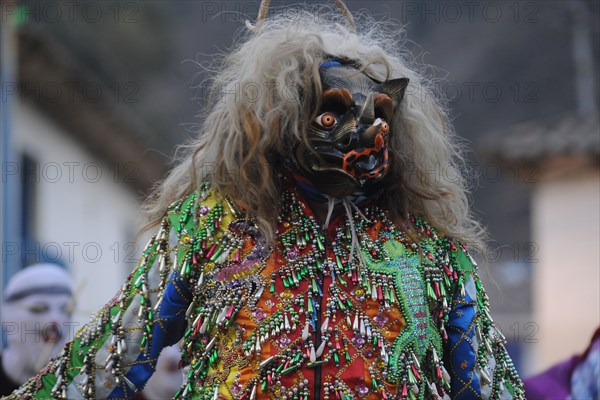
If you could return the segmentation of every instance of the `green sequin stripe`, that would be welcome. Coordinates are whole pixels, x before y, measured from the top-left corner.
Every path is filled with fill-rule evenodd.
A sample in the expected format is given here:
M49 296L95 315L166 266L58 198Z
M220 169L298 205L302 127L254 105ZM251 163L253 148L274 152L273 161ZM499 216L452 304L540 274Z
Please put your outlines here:
M179 239L175 269L180 272L183 277L191 271L191 255L193 250L198 249L202 240L209 238L210 246L217 242L219 238L217 236L222 230L215 227L214 221L221 219L224 213L223 199L216 201L207 215L198 219L192 218L196 211L196 201L198 198L198 194L194 192L180 203L169 216L172 225L175 229ZM185 234L196 242L182 242L181 240ZM204 201L210 194L203 195ZM186 269L182 271L185 262L187 264ZM212 258L216 258L219 254L215 253Z
M477 358L482 367L486 367L488 358L487 356L491 349L486 347L486 342L489 335L489 330L492 329L492 322L487 316L485 312L489 306L487 299L487 295L482 285L476 272L476 268L461 246L457 246L457 252L451 254L454 258L455 264L459 271L459 277L458 286L456 290L460 290L461 284L466 284L472 275L476 289L476 299L472 299L477 302L477 307L475 319L475 328L480 334L484 336L484 342L478 344Z
M110 306L108 323L103 324L103 332L98 338L92 341L87 346L82 345L81 335L83 334L84 328L80 329L73 341L72 347L69 353L70 360L63 360L63 365L68 365L68 369L66 372L66 385L71 384L73 380L79 373L83 365L82 360L84 359L79 354L88 354L93 346L97 352L111 336L112 321L121 309L119 305ZM157 249L158 243L154 239L146 248L143 252L144 256L135 272L131 277L129 284L129 290L126 298L124 302L125 310L129 307L134 298L137 293L138 288L133 284L144 272L147 267L153 263L157 254ZM43 387L36 393L36 398L40 398L45 399L53 397L51 391L56 383L57 378L52 371L42 376ZM105 314L102 310L96 318L101 318ZM148 263L141 263L149 255ZM91 322L96 324L96 319Z
M489 315L489 301L486 293L475 270L473 276L477 293L477 308L476 324L483 337L483 343L480 343L477 354L477 359L482 368L488 364L489 357L492 353L496 362L496 367L493 373L493 389L491 398L500 398L499 382L503 383L511 395L518 399L524 398L524 389L517 372L503 344L504 338L490 338L490 332L497 329ZM492 352L487 345L489 342Z
M82 345L82 336L85 332L85 328L80 329L73 340L68 360L62 360L62 364L67 366L64 383L68 386L80 372L83 365L83 355L90 353L93 349L97 352L112 335L113 319L120 311L122 317L124 312L129 308L136 295L140 293L141 282L140 277L148 272L155 262L158 255L159 240L162 235L164 228L168 230L166 237L168 239L171 227L175 227L179 234L184 225L192 230L194 221L190 218L192 206L198 196L194 193L182 201L179 201L171 206L167 215L168 220L163 222L159 231L143 251L143 255L136 269L131 276L127 284L127 292L123 301L123 309L118 305L112 305L108 311L108 322L102 324L102 330L95 339L86 345ZM55 360L52 368L45 374L40 377L42 386L35 394L35 398L52 398L51 391L56 382L57 378L54 374L59 360ZM106 320L106 311L101 311L91 323L96 325L98 318ZM178 246L181 261L181 255L189 249ZM183 213L176 211L183 209ZM137 286L135 282L140 282Z
M189 218L193 215L195 202L198 196L197 192L193 192L179 204L174 212L170 214L174 217L180 216L177 220L172 220L172 224L175 228L178 234L180 234L182 230L190 222L194 220Z
M489 356L493 356L496 361L496 367L493 373L493 389L490 398L495 399L500 398L499 382L502 382L510 394L516 399L524 399L524 390L523 385L509 356L503 344L504 337L496 338L490 342L489 333L496 329L494 323L489 314L489 299L477 273L477 268L472 259L459 243L457 243L457 252L452 254L456 263L455 268L459 268L459 282L466 283L472 275L476 290L477 310L475 324L480 333L483 337L483 341L479 345L476 357L478 363L481 367L485 367L488 363ZM456 290L460 290L460 286Z
M97 339L93 341L87 346L81 346L81 338L75 338L70 352L70 359L62 362L69 366L66 373L67 381L68 386L79 373L83 365L82 358L77 354L87 354L93 346L96 350L102 347L111 335L111 324L103 324L103 334ZM43 387L36 393L36 398L45 399L53 398L51 391L56 383L56 377L53 373L49 373L42 376ZM119 306L113 306L110 310L110 320L119 312L120 308Z
M470 259L465 253L461 247L460 244L455 242L457 245L457 251L455 252L449 251L449 255L451 260L454 258L456 260L453 266L456 267L457 265L461 272L468 273L472 273L475 271L475 267Z

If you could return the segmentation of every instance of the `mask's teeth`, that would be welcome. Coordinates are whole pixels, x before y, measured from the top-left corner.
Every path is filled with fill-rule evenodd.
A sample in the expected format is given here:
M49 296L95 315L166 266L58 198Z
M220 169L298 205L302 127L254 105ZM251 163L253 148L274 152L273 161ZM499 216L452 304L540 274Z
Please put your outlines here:
M373 123L373 126L378 126L382 124L382 122L381 118L377 118Z

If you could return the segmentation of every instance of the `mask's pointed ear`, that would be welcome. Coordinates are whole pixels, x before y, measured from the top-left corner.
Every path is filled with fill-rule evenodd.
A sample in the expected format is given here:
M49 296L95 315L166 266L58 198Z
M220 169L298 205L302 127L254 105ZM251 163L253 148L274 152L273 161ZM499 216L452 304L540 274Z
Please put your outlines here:
M399 106L404 96L407 87L409 82L409 78L400 78L388 80L382 83L382 88L383 92L389 96L394 102L394 106L395 108Z

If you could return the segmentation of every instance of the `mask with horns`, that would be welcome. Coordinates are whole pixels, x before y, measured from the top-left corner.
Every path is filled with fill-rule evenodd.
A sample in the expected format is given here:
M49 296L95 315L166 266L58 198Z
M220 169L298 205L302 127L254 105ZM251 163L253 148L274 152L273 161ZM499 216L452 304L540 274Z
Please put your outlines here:
M377 185L386 175L392 161L389 145L392 134L393 118L404 96L409 80L405 78L391 79L383 82L375 80L362 71L361 66L349 60L339 60L332 56L320 65L321 101L314 120L308 126L307 141L299 143L295 148L293 158L294 170L317 191L330 197L337 198L367 194L377 191ZM349 11L341 0L337 0L336 4L342 15L346 18L351 29L355 31L355 23ZM259 13L256 29L261 29L270 1L263 1Z

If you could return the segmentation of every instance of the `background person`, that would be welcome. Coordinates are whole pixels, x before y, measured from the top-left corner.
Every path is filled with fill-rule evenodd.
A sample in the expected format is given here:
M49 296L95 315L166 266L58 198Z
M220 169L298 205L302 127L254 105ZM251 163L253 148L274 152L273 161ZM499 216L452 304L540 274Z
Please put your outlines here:
M72 327L71 320L73 286L70 276L61 266L54 264L35 264L20 271L13 276L6 288L2 305L2 327L4 331L5 346L0 356L0 395L7 395L37 373L47 364L51 356L57 355L67 340Z

